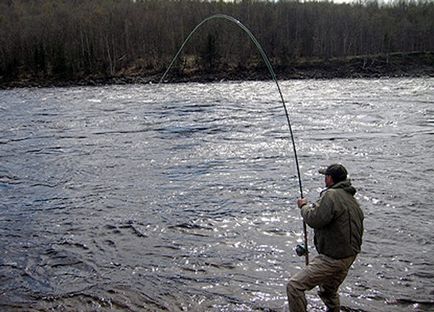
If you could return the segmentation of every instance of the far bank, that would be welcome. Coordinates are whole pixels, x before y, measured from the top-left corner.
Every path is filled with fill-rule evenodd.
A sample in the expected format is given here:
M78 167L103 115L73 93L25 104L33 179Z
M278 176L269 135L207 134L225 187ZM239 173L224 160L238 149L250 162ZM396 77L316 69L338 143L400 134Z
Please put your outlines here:
M434 52L413 52L409 53L396 53L324 59L298 59L282 64L278 61L272 60L274 70L279 80L303 79L368 78L409 77L434 77ZM29 73L21 73L15 77L0 77L0 89L24 87L86 86L111 84L150 83L157 83L164 73L165 67L155 68L144 68L138 63L130 67L121 69L113 75L93 74L81 74L71 75L67 72L60 75L51 75L47 72ZM182 82L204 82L250 80L269 80L271 76L265 64L259 59L244 66L237 64L228 64L222 61L211 64L204 63L203 60L195 59L187 56L181 58L169 72L165 81L173 83Z

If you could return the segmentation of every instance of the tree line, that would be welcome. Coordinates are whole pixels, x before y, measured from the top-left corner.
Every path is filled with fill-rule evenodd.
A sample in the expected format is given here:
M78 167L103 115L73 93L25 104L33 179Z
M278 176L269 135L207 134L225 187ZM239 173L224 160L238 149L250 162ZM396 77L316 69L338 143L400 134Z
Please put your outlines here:
M70 80L86 77L105 77L159 73L163 71L185 38L198 23L210 15L221 13L233 16L247 26L260 42L274 66L283 66L306 59L323 59L340 58L361 55L386 54L397 52L434 51L434 2L429 0L399 0L386 4L380 4L376 1L359 2L354 4L336 4L332 2L269 1L244 0L240 1L159 0L4 0L0 2L0 81L23 79L52 78ZM186 47L178 66L211 70L215 68L245 68L259 63L260 57L255 47L248 38L236 25L220 20L214 20L207 23L192 39Z

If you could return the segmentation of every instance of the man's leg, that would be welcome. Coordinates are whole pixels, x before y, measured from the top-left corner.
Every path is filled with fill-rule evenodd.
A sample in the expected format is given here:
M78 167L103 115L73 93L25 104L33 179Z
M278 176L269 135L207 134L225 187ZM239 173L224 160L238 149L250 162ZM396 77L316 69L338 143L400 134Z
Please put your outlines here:
M305 279L303 271L295 275L291 278L287 285L287 293L289 308L289 312L302 312L306 311L307 302L305 296L304 291L309 289L302 283Z
M318 255L303 270L291 277L287 285L287 293L290 312L302 312L306 311L307 303L304 292L313 288L318 285L323 285L327 280L331 279L342 266L335 265L338 260L335 260L323 255Z
M355 258L354 256L349 260L343 259L347 261L333 259L323 255L318 255L300 272L294 275L289 281L286 290L288 296L289 312L302 312L306 311L307 302L304 293L306 290L310 290L318 285L325 285L327 290L325 294L327 299L333 297L329 292L333 293L332 289L329 286L328 282L332 285L338 284L338 288L347 274L348 270ZM338 283L333 281L335 275L339 275L342 280ZM339 309L339 297L338 296L337 307L335 303L333 307ZM344 275L342 279L341 271L345 271ZM337 289L333 292L337 295Z
M334 260L336 267L336 273L331 276L320 284L319 285L320 289L318 294L327 307L327 311L334 312L340 312L340 303L338 291L339 287L345 279L348 273L349 268L354 261L356 256L338 260Z

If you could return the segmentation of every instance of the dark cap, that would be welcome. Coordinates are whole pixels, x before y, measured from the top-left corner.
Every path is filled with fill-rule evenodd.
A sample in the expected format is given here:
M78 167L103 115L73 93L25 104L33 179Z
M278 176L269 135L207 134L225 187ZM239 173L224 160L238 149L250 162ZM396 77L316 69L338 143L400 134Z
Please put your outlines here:
M336 183L346 180L347 178L347 171L343 165L339 164L333 164L324 169L320 169L318 172L322 174L331 176L335 184Z

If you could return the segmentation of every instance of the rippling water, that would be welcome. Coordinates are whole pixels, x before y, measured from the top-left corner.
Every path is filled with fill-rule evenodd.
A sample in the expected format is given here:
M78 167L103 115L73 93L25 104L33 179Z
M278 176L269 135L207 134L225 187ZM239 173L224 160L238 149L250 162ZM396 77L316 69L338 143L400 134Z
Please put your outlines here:
M285 285L289 277L303 266L304 261L296 256L292 249L302 240L302 223L294 202L299 195L294 161L285 118L275 85L271 82L235 82L210 84L142 85L8 90L0 93L0 308L7 311L36 310L94 311L129 310L213 311L286 310ZM433 311L434 307L434 202L434 83L432 79L418 79L295 81L281 82L296 137L304 189L308 198L316 199L323 182L316 168L337 161L346 164L358 192L357 196L366 214L366 229L363 250L341 289L342 302L347 311ZM322 305L313 290L307 294L312 311L321 311Z

